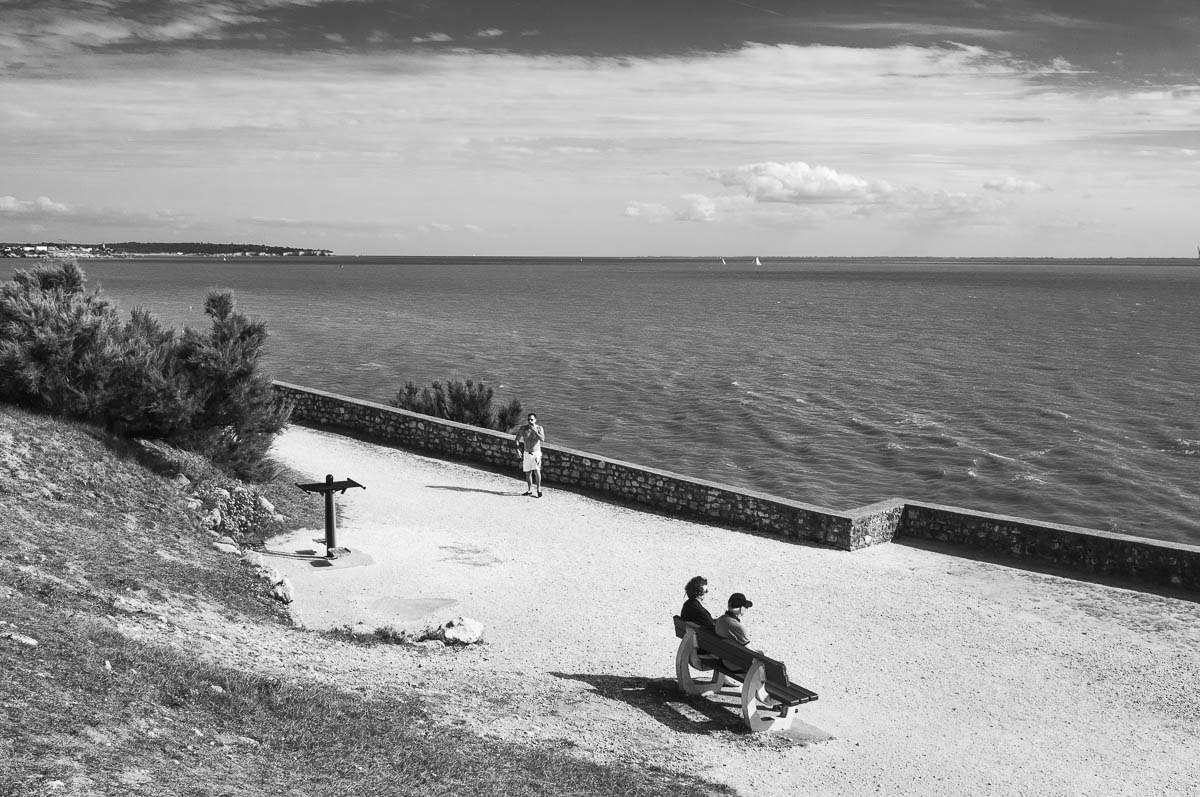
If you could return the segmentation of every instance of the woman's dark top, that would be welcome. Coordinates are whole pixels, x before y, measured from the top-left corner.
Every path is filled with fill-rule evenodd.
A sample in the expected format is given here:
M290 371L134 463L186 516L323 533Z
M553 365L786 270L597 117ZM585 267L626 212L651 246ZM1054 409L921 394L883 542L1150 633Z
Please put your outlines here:
M685 602L680 612L681 619L712 630L715 626L715 621L709 612L703 605L698 598L692 597Z

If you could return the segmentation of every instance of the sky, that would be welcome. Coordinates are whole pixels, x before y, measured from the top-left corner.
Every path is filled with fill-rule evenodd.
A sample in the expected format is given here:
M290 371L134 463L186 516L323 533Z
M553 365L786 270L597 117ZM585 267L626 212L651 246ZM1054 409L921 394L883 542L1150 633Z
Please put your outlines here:
M211 241L323 248L347 255L1195 257L1200 243L1200 2L1191 0L459 0L0 0L0 241Z

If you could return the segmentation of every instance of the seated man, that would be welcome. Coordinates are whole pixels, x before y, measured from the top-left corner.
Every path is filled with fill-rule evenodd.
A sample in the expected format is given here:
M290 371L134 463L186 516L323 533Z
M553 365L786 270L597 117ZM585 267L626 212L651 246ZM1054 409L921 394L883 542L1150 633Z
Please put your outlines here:
M745 647L749 648L750 640L741 620L746 610L754 605L743 593L733 593L728 600L726 612L716 619L714 628L716 635ZM735 667L733 663L723 660L727 667ZM751 648L755 652L762 652Z

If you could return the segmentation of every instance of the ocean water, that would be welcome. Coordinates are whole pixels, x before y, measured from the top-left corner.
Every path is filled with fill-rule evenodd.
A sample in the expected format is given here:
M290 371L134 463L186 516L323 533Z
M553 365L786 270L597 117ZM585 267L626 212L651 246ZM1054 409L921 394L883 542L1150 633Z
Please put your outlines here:
M409 379L422 386L442 377L481 379L538 414L552 443L841 510L899 497L1200 545L1200 268L1195 260L770 260L756 268L751 259L600 259L334 258L314 259L85 261L85 272L125 311L142 305L173 326L204 326L203 299L211 286L232 288L242 311L267 321L273 337L266 365L278 379L384 403Z

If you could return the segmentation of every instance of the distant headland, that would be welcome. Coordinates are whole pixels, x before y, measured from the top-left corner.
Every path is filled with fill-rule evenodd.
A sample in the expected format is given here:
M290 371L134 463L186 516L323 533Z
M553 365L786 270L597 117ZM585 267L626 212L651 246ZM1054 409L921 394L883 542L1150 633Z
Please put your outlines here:
M242 256L246 257L263 256L331 256L332 250L296 247L235 243L177 242L126 242L93 244L58 242L24 243L0 242L0 257L21 258L114 258L156 256Z

